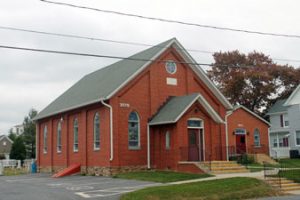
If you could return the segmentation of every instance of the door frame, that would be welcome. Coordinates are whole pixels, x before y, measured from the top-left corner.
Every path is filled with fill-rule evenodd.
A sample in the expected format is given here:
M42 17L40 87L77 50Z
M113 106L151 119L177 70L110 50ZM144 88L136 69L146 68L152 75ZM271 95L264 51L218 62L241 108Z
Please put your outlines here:
M204 132L205 134L204 127L204 120L203 120L199 118L190 118L187 120L191 120L200 121L201 126L189 126L188 124L187 128L187 132L188 142L189 144L189 130L197 130L198 132L198 142L199 146L198 148L199 162L201 162L206 161L205 150L205 136ZM203 157L203 160L200 159L200 155L204 156ZM201 144L201 134L202 136L202 144ZM202 155L201 152L201 147L202 146ZM202 131L202 135L201 133ZM200 147L200 143L201 145Z
M247 130L245 128L236 128L235 131L235 140L236 154L237 152L237 136L244 136L245 140L245 144L244 142L245 146L245 152L243 153L247 153ZM242 130L243 129L244 131L244 133L241 133L237 134L236 131L237 129Z

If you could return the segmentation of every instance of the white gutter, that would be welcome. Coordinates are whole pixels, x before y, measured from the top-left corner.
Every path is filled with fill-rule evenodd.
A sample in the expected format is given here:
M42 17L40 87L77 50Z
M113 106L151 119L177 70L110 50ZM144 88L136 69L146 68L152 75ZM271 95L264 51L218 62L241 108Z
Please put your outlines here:
M113 110L112 106L104 102L104 99L101 99L101 103L105 106L109 108L110 112L110 161L114 160L113 159Z
M151 125L147 124L147 168L150 169L151 168L150 159L150 126Z
M230 111L227 111L225 117L225 129L226 139L225 137L226 141L226 155L227 161L229 160L228 145L228 116L229 116L234 112Z

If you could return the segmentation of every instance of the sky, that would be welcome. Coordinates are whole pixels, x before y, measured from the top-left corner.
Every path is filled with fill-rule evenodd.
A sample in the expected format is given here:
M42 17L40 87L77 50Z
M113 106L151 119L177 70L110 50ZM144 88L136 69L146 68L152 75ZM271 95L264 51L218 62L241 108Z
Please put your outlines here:
M176 37L186 49L195 49L213 52L238 50L244 53L254 51L263 52L272 58L300 60L299 50L300 44L300 38L294 38L276 37L216 30L135 18L45 3L38 0L0 0L0 27L10 27L91 37L107 39L151 44L155 45L171 38ZM22 123L24 118L32 108L40 111L81 78L87 74L117 61L113 59L50 54L25 51L0 49L0 134L7 134L9 129L13 126ZM177 0L115 0L107 1L91 0L87 1L79 0L55 0L58 1L107 10L111 10L154 17L176 20L194 23L258 31L300 35L300 14L299 10L300 1L294 0L242 0L228 0L224 1L214 0L191 0L187 1ZM80 39L57 37L0 29L0 45L56 50L127 57L146 48L146 47ZM213 63L212 55L198 52L189 52L198 63ZM280 64L289 64L296 67L300 67L300 62L290 62L276 61Z

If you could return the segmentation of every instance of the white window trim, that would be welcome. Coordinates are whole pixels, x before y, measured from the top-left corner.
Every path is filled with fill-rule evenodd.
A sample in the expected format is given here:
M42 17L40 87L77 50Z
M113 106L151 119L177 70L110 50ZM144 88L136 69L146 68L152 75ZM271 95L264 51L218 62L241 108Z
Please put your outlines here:
M73 122L73 152L78 152L79 150L79 137L78 139L79 135L79 131L78 120L76 117ZM76 144L75 141L75 122L77 122L77 140L78 140ZM77 145L77 149L76 150L75 145Z
M128 118L129 116L132 112L135 112L137 114L138 122L138 146L130 146L129 143L129 129L128 132L128 149L131 150L139 150L141 149L140 140L141 135L140 130L140 117L138 113L139 112L133 111L129 113ZM128 119L128 122L127 123L131 122L135 122L137 121L133 121ZM128 125L127 126L128 128Z
M57 132L57 142L56 140L57 144L56 146L57 148L57 153L61 153L62 151L62 129L61 122L58 123ZM59 139L58 135L59 127L60 129L60 146L58 142L59 141L58 137Z
M255 128L254 131L253 135L254 143L254 147L257 148L261 147L261 136L260 132L258 128ZM255 133L256 129L258 131L257 134L258 132L259 144L260 145L256 145L255 142L255 135L256 131Z
M300 130L296 130L295 131L294 135L295 133L295 146L300 147L300 144L297 144L297 131L300 133Z
M95 114L93 122L94 122L93 125L93 130L94 128L93 133L93 147L94 151L99 151L100 149L101 142L100 144L100 142L101 138L100 140L101 135L100 126L100 116L98 112L95 113L97 114ZM99 136L99 147L96 147L96 141L95 126L95 121L96 117L98 117L99 123L99 134L98 132Z
M165 136L165 148L166 150L170 150L171 148L171 138L170 131L166 131Z
M284 119L286 118L284 114L282 114L283 122L283 128L289 128L289 126L286 126L285 123L286 120ZM289 122L289 118L287 121Z
M192 120L196 121L200 121L201 123L200 122L201 126L199 127L193 127L187 126L188 129L203 129L204 127L204 121L202 119L198 118L189 118L188 121Z
M43 153L46 154L47 154L48 146L47 142L48 140L48 130L47 125L44 126L43 135ZM46 138L45 136L46 134Z

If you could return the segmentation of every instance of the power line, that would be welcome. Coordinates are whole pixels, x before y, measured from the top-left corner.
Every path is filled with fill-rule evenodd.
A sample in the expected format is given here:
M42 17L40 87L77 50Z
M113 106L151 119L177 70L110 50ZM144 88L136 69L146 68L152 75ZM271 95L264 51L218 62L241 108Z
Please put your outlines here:
M253 30L239 29L226 27L222 27L218 26L201 24L188 22L180 21L171 19L167 19L154 17L145 16L136 14L121 12L119 11L107 10L95 8L83 6L67 3L50 1L48 0L39 0L46 3L61 5L66 6L83 9L91 10L106 13L120 15L124 16L133 17L150 20L160 21L163 22L172 23L191 26L220 30L227 31L240 32L250 34L255 34L269 36L285 37L292 38L300 39L300 35L290 34L285 34L268 32L254 31Z
M94 57L106 58L115 59L125 60L140 61L160 62L169 62L169 60L160 60L148 59L138 58L126 57L107 55L93 54L83 53L71 52L65 51L51 50L32 48L20 47L12 46L0 45L0 48L11 49L17 50L30 51L46 53L58 54L71 55L79 56ZM212 64L204 63L185 62L174 61L172 62L183 64L199 65L208 66L213 66Z
M15 31L27 32L32 33L38 34L49 35L53 36L71 38L80 39L84 39L94 41L108 42L112 43L130 45L139 46L154 47L154 46L158 48L166 48L165 46L155 45L143 43L134 42L126 41L115 40L100 38L91 37L87 36L82 36L70 34L64 34L60 33L48 32L36 30L19 28L3 26L0 26L0 29ZM177 50L184 50L190 52L195 52L207 54L214 54L215 52L205 50L189 49L185 49L177 48ZM300 62L300 60L294 59L275 58L271 58L274 60L290 62Z
M139 46L153 47L155 46L159 48L167 48L164 46L154 45L150 44L134 42L123 41L117 40L113 40L101 38L90 37L86 36L82 36L70 34L66 34L50 32L41 31L28 29L16 28L14 27L0 26L0 29L16 31L26 32L38 34L48 35L62 37L79 39L83 39L95 41L109 42L114 43ZM192 52L196 52L209 54L213 54L214 52L204 50L186 49L178 49L180 50L184 50Z

